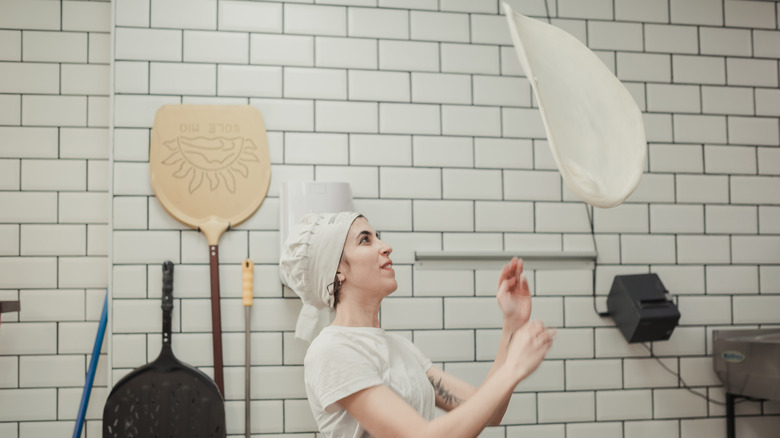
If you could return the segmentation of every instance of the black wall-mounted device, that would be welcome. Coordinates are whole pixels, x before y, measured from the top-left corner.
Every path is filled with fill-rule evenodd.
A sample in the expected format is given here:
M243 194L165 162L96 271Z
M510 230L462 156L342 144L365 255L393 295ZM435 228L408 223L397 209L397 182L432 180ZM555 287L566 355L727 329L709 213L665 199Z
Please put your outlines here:
M608 311L623 335L629 343L665 340L669 339L680 318L680 314L674 302L669 298L668 293L657 274L649 274L621 275L616 276L611 287L607 300Z

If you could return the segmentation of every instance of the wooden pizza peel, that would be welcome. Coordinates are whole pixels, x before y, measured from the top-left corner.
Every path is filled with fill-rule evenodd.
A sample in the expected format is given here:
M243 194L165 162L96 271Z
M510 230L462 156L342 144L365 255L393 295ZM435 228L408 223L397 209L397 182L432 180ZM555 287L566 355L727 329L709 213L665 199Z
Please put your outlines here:
M218 242L224 232L246 220L257 210L265 198L270 184L270 162L265 125L261 114L256 108L249 106L209 105L180 105L164 105L157 111L152 129L149 155L151 182L158 200L168 213L184 224L200 231L205 235L209 246L214 367L214 379L223 397L224 391L221 328Z

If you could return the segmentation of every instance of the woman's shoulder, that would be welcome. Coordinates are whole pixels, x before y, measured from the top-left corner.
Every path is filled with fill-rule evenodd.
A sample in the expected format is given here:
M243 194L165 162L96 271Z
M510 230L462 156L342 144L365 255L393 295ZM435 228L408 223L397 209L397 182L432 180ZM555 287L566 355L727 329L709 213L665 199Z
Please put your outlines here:
M370 328L366 327L351 327L329 326L322 330L320 334L312 341L306 355L332 351L335 349L343 348L363 350L373 345L377 345L377 340L382 338L381 329Z
M384 330L380 328L370 327L358 327L336 326L332 325L324 328L314 341L327 342L332 342L347 341L351 342L365 340L369 340L373 342L378 339L383 339L386 335Z
M304 366L311 367L337 363L347 363L367 361L373 363L380 357L386 356L386 348L377 333L372 330L354 330L350 327L335 327L331 326L326 328L311 342L304 359Z
M387 337L390 341L397 345L402 346L406 348L417 349L417 347L411 339L403 334L394 332L387 332Z
M334 330L330 326L324 328L313 340L310 345L308 351L316 350L326 348L330 348L334 345L345 343L346 339L344 335Z

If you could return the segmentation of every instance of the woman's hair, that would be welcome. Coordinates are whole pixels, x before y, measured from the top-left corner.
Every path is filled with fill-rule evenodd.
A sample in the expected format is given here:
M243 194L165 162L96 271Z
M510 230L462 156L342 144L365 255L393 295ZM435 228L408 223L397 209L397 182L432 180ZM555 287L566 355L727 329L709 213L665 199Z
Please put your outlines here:
M334 310L339 302L340 295L340 291L342 286L342 281L339 280L338 276L341 272L337 271L334 277L334 281L328 285L328 294L334 297L333 304L333 308ZM345 260L343 250L339 258L339 267L343 263L349 264Z
M330 284L328 288L329 290L329 294L334 297L333 308L335 309L339 302L339 295L342 283L338 278L338 271L334 277L334 281Z

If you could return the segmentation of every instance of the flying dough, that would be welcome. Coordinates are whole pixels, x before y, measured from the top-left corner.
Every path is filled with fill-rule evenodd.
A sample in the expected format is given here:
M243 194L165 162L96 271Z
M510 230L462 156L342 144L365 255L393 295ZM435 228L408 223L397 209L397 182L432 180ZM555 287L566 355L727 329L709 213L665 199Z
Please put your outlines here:
M553 156L566 184L580 199L593 206L607 208L619 205L635 190L642 176L646 157L646 140L642 115L635 101L622 84L597 56L573 36L553 26L512 11L508 4L503 3L515 49L521 65L529 79L537 101Z

